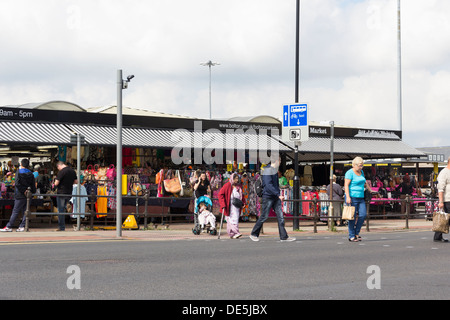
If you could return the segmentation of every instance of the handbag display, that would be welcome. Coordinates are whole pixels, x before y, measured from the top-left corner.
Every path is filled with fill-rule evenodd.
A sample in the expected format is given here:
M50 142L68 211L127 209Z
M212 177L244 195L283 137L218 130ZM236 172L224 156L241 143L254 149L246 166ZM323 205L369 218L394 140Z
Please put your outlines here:
M433 222L432 231L437 232L439 232L447 234L449 233L449 214L440 210L442 211L435 211L433 214Z
M354 220L355 208L356 207L344 204L343 209L342 216L342 220Z

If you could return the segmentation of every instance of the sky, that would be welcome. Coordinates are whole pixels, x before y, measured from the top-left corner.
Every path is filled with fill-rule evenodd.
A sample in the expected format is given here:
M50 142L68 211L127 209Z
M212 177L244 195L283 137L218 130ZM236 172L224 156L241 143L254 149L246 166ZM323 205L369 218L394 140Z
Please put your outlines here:
M0 5L0 106L62 100L77 104L86 108L117 105L117 70L123 70L124 78L132 73L135 77L123 93L123 106L209 119L209 69L201 64L210 60L220 64L212 67L212 118L225 119L240 116L268 115L281 119L282 105L295 103L295 40L296 0L291 0L1 0ZM309 121L334 121L336 125L388 130L399 130L398 102L397 0L301 0L299 102L307 103ZM401 2L402 54L402 113L401 122L404 141L414 147L449 146L450 92L447 88L450 80L450 0L408 0Z

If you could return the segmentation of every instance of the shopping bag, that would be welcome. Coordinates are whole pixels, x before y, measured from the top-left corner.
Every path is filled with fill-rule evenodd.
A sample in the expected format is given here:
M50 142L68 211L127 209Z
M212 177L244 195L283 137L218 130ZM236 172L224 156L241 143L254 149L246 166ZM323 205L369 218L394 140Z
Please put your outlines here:
M447 234L449 233L449 214L444 212L441 209L441 211L433 213L433 222L432 231L437 232L439 232Z
M355 208L354 206L346 205L344 204L343 208L342 219L343 220L354 220Z

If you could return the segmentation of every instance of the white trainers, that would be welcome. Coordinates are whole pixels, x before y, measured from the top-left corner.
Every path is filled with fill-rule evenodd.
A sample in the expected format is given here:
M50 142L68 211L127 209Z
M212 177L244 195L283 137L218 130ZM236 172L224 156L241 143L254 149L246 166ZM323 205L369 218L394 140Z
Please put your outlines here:
M236 235L232 236L232 239L237 239L241 237L243 235L241 234L235 234Z
M24 227L20 227L15 231L18 232L24 232L25 231Z
M4 228L0 229L1 232L12 232L12 229L7 227L6 225Z
M252 241L258 242L259 240L260 239L256 236L251 235L249 236Z
M289 237L286 239L282 239L279 241L284 242L291 242L296 241L296 238Z

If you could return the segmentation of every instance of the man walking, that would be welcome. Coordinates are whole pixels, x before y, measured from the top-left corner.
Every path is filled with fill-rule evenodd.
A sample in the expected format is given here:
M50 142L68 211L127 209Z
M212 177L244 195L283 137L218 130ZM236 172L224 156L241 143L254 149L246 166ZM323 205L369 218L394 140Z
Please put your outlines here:
M23 212L23 217L18 229L15 231L20 232L26 231L25 230L26 217L25 212L27 203L27 199L25 193L29 187L32 193L36 193L36 189L34 176L29 167L29 159L22 159L20 166L16 173L15 178L15 189L14 194L15 198L14 205L10 219L6 226L2 229L0 231L5 232L11 232L16 219L19 213Z
M250 236L250 239L254 241L259 241L259 235L264 222L268 219L269 211L273 208L277 217L279 234L281 242L289 242L294 241L297 239L289 237L286 231L285 226L284 218L282 210L282 202L285 198L280 195L280 190L278 176L278 169L281 160L278 156L275 161L272 157L272 159L270 167L266 167L262 173L262 183L263 187L262 204L262 209L261 214L254 226Z
M76 173L73 169L69 167L62 161L58 161L57 166L59 171L55 180L55 187L57 187L57 195L69 195L67 196L58 196L57 201L58 213L61 215L58 215L58 224L59 228L55 231L65 231L65 217L64 213L66 212L66 207L71 197L73 188L73 184L77 184L77 177Z
M448 157L447 164L446 168L442 169L437 178L438 184L437 184L439 199L439 209L443 209L445 212L450 213L450 157ZM444 239L441 232L435 232L434 241L439 242L448 242L448 239Z

